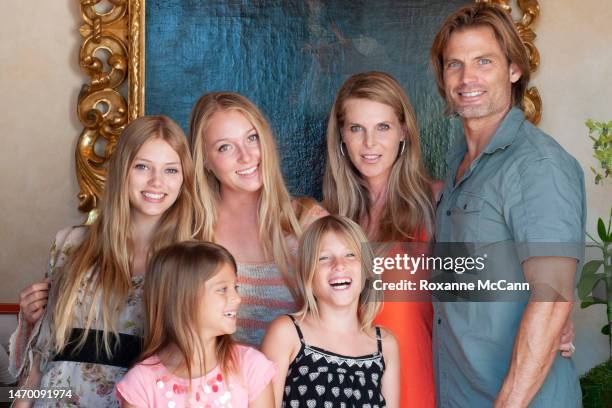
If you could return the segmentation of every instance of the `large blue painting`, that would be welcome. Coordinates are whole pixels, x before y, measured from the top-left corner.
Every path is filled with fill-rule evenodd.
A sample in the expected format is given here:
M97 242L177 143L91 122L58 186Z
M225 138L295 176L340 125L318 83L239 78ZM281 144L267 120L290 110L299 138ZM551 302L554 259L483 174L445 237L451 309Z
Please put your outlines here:
M453 10L474 0L333 0L146 0L146 66L145 105L147 114L167 114L176 120L187 130L189 114L193 103L205 92L226 90L239 92L254 101L264 112L271 122L279 147L286 182L293 194L320 197L325 155L324 140L327 117L336 92L344 80L353 73L371 70L385 71L396 77L406 90L415 108L421 134L422 148L427 166L434 177L441 178L445 172L444 155L457 123L443 116L444 105L437 92L428 64L428 52L433 38L443 19Z

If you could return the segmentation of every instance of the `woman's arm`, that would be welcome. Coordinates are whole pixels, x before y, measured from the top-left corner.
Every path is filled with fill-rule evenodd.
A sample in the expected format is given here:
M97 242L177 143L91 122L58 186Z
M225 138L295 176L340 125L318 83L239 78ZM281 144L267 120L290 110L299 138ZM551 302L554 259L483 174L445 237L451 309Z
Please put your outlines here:
M322 217L329 215L328 211L324 208L315 200L309 197L300 197L298 198L292 198L292 204L298 221L302 229L306 229L311 223Z
M41 318L44 312L44 308L47 303L49 286L52 278L48 277L42 281L31 285L23 289L20 293L20 310L24 319L28 324L33 325Z
M398 343L393 333L386 329L382 329L382 343L383 355L385 363L385 371L382 378L382 392L385 399L387 408L399 408L400 394L400 360Z
M282 403L282 396L286 377L289 366L299 350L300 346L300 342L293 324L291 320L288 316L280 316L273 321L269 326L263 340L261 351L272 361L277 365L278 370L272 387L275 406L280 407Z
M20 292L20 310L17 328L10 338L9 371L15 377L23 377L24 367L35 365L29 359L29 352L37 341L42 324L45 319L45 310L51 306L42 307L49 302L49 285L57 270L65 265L71 249L80 244L85 234L86 228L76 227L69 227L58 231L50 250L48 268L43 281L33 284Z
M40 370L40 355L34 352L31 366L29 372L27 376L21 379L19 385L21 389L38 389L40 384L41 375ZM30 408L33 404L33 400L16 400L11 406L15 408Z
M432 194L434 202L434 207L440 199L442 191L443 191L444 184L442 181L438 180L432 180L430 183L430 187Z

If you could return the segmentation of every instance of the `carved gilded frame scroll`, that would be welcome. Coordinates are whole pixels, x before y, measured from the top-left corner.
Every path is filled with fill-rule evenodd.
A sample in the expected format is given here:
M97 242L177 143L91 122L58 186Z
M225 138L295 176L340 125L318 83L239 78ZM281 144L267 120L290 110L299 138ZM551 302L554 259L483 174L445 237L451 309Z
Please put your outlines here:
M88 83L83 85L78 98L77 113L84 128L78 140L76 150L76 172L80 190L79 195L79 210L89 214L88 223L93 220L103 188L106 176L105 164L111 156L118 137L128 122L144 114L144 97L145 5L144 0L107 0L110 6L101 12L97 7L103 0L80 0L80 9L84 23L79 30L83 40L79 55L80 68L88 75ZM127 81L127 101L122 92Z
M76 147L76 174L80 189L79 196L79 210L88 214L88 222L93 220L106 177L105 164L111 156L118 137L128 122L144 114L145 64L145 0L79 0L81 13L84 22L79 30L83 38L79 56L80 68L88 75L88 82L83 85L78 100L77 113L83 128ZM536 36L532 27L540 12L538 0L515 0L522 17L515 22L530 57L531 71L536 71L540 61L539 53L534 44ZM524 101L527 118L535 124L540 123L542 104L538 89L530 87ZM496 3L511 13L510 0L474 0L478 2ZM97 7L105 1L109 6L102 11ZM127 79L127 99L123 94Z

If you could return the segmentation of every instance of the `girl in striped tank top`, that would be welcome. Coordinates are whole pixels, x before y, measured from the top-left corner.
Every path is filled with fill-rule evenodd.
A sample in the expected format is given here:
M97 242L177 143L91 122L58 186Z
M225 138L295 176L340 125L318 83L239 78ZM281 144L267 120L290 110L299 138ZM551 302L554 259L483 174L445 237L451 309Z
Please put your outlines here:
M390 331L371 325L380 307L380 292L374 290L372 268L373 253L360 226L346 217L335 215L324 217L314 222L304 233L300 241L297 273L299 290L304 299L304 306L293 316L281 316L271 324L263 343L262 350L266 356L277 364L279 370L274 382L274 395L278 407L380 407L399 408L399 351L396 339Z
M248 99L236 93L219 92L203 95L192 109L189 141L194 159L199 196L205 211L204 225L198 238L223 245L235 256L238 266L238 281L242 303L237 322L236 340L258 347L269 322L279 315L296 311L300 300L292 272L296 247L303 226L326 213L313 199L291 199L284 183L275 144L269 124L259 109Z

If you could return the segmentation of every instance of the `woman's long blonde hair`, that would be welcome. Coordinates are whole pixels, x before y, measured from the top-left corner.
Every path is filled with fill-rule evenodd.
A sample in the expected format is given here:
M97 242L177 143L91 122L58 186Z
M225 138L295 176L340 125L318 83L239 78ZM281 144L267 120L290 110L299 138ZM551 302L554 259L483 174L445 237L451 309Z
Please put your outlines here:
M373 289L373 252L363 231L359 225L347 217L336 215L328 215L313 222L303 233L299 246L297 277L298 287L304 300L302 308L295 315L302 320L309 312L315 319L319 319L319 312L313 288L313 283L318 265L321 241L325 233L332 232L343 238L355 253L361 261L361 281L362 286L358 306L358 319L362 330L367 331L371 326L374 319L380 310L382 297L380 292Z
M182 362L188 373L189 378L192 378L193 356L199 356L200 369L201 375L211 368L204 366L206 358L204 351L200 328L197 323L200 319L202 295L205 282L217 274L224 265L229 265L236 272L236 264L232 255L223 247L209 242L197 241L187 241L166 247L154 254L149 263L143 293L143 305L146 312L144 346L139 360L142 361L154 355L158 355L168 347L172 345L178 348L182 358ZM225 377L238 370L231 335L225 334L217 337L215 356Z
M184 133L176 123L164 116L143 116L131 122L122 133L109 163L107 182L100 205L99 214L93 225L89 227L84 240L73 252L66 266L59 273L53 290L57 299L53 315L54 347L58 353L68 344L77 309L84 318L84 331L76 347L80 347L84 344L94 319L100 321L103 329L103 343L106 354L111 357L112 352L109 341L111 333L119 340L117 321L124 307L131 284L131 273L133 257L132 223L128 190L128 175L136 154L146 141L158 138L168 143L177 153L181 161L183 180L180 192L174 204L164 213L159 222L149 249L149 253L169 244L191 238L202 223L202 212L196 200L196 194L193 165ZM86 290L85 296L91 297L91 303L86 302L81 306L79 297L82 289Z
M433 220L434 207L429 178L421 160L419 136L415 115L407 96L397 81L386 73L373 71L354 75L347 79L339 90L330 114L327 130L327 160L323 188L325 206L330 213L339 213L359 223L368 218L371 204L365 181L348 156L343 155L341 149L342 137L341 133L346 115L345 103L349 98L365 99L385 104L393 109L404 131L404 151L400 153L391 170L386 195L386 204L380 219L380 227L373 238L379 241L402 240L413 241L418 239L421 231L425 230L429 238L433 234Z
M259 137L261 156L260 166L263 186L261 191L258 216L259 224L259 237L266 257L272 256L295 299L298 300L294 280L290 273L292 256L286 242L286 235L293 235L299 238L301 234L301 228L291 203L291 198L286 188L280 167L276 146L270 126L261 111L248 99L236 93L228 92L217 92L203 95L196 103L191 114L189 140L195 168L196 182L202 207L204 208L205 218L199 238L206 241L214 241L214 230L217 220L217 208L220 198L220 183L212 172L204 171L207 155L205 147L205 135L211 119L216 112L230 110L240 112L253 126Z

